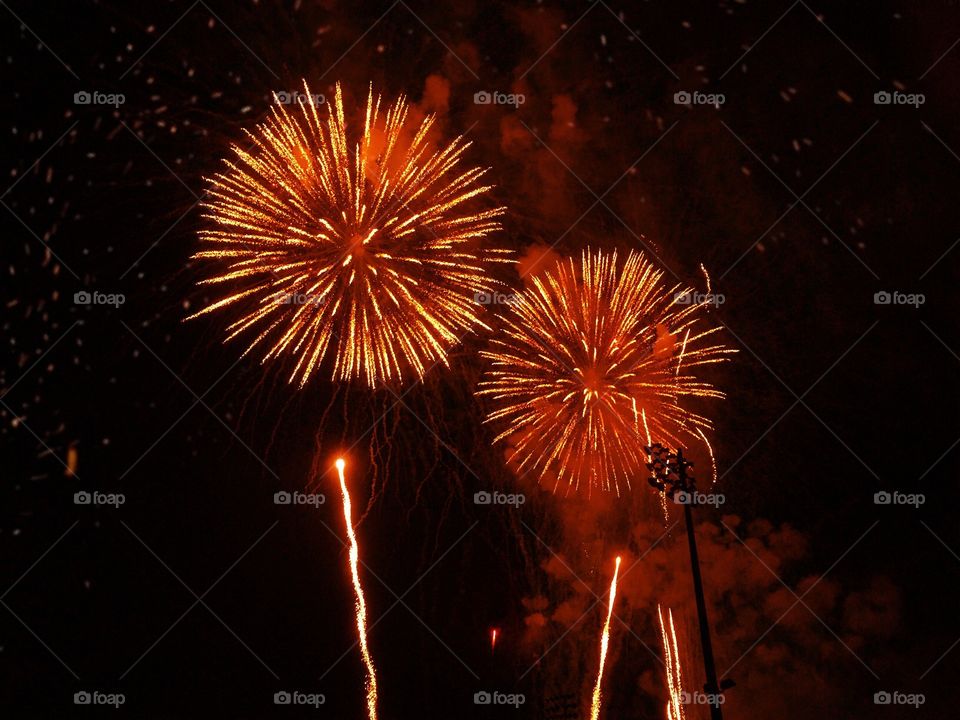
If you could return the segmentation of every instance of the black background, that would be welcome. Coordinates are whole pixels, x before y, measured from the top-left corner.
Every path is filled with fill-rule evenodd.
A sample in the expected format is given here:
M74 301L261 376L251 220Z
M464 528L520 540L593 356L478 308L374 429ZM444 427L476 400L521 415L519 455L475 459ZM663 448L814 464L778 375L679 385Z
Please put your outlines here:
M638 247L640 235L683 281L697 281L702 261L727 300L716 313L739 357L713 377L730 398L712 407L720 473L742 457L722 482L730 513L791 523L811 538L810 574L829 568L876 519L881 522L832 573L850 584L877 572L894 579L904 598L890 650L896 655L866 686L926 693L923 709L876 708L864 694L858 717L950 716L959 656L950 653L921 681L920 677L960 636L955 589L960 572L955 518L958 426L956 302L959 156L957 78L960 30L956 3L557 3L553 4L211 2L4 4L0 9L2 95L3 363L0 367L0 571L0 690L6 717L68 717L115 711L73 706L72 693L85 689L125 693L124 714L140 717L361 717L362 667L354 650L319 678L353 643L352 605L334 478L311 476L312 462L348 447L357 506L365 506L371 477L386 485L360 527L362 554L383 583L364 577L373 619L430 570L372 632L384 717L543 717L543 694L537 671L516 680L538 655L514 640L523 632L519 598L535 587L545 548L513 518L472 504L474 491L512 482L473 395L484 337L472 337L397 405L391 392L334 387L321 378L299 393L279 373L219 342L220 319L182 320L204 301L193 262L203 183L232 143L268 111L270 90L296 89L302 76L326 94L338 78L359 98L370 80L389 97L403 92L418 102L429 74L452 82L443 128L474 140L469 161L491 167L495 201L510 207L500 242L520 251L536 241L573 255L585 246ZM516 152L504 139L503 118L513 113L550 146L559 93L576 103L576 140L557 152ZM474 106L477 90L505 90L542 55L523 82L528 101L519 109ZM276 490L304 488L313 478L329 502L318 510L274 506ZM471 695L486 687L527 694L523 710L476 708ZM318 711L274 707L274 691L324 692L328 703ZM897 83L926 97L920 108L875 105L872 95ZM77 507L72 493L84 488L125 493L122 509ZM877 508L871 498L880 489L923 492L923 508ZM533 527L545 527L558 500L537 492L517 514ZM72 296L82 289L124 293L120 309L77 306ZM685 88L725 94L722 108L678 106L672 97ZM626 639L617 676L627 683L650 661ZM611 717L662 717L662 707L650 700L611 706ZM74 105L79 90L125 94L119 109ZM925 294L921 308L874 305L880 290ZM862 666L850 656L837 685L863 683ZM598 205L593 202L650 148L649 154ZM488 630L505 629L496 660L490 657ZM783 717L804 716L785 688ZM63 473L70 447L78 454L76 478Z

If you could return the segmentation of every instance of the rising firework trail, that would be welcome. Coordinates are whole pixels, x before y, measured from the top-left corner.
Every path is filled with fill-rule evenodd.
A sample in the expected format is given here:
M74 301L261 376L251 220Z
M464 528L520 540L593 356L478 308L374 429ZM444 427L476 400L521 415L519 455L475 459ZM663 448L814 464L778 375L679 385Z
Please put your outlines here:
M600 658L597 678L593 693L591 707L591 720L598 720L602 703L602 696L601 689L609 641L609 633L616 592L618 575L622 557L616 556L615 570L611 584L609 594L608 612L601 636Z
M696 375L706 365L724 361L732 351L713 340L719 328L706 322L706 308L691 288L664 285L662 275L640 253L630 252L622 262L616 252L586 251L578 264L572 258L530 279L530 286L518 296L505 315L505 337L493 341L483 356L493 362L478 391L495 402L487 420L499 426L497 441L507 441L519 473L531 472L557 489L562 483L573 489L627 490L648 461L644 447L661 440L677 445L684 439L698 441L711 429L710 419L687 408L688 399L722 398L724 394Z
M487 236L498 229L503 207L479 211L471 205L491 187L480 182L485 169L457 167L469 145L460 137L434 151L428 138L435 120L429 115L418 127L409 122L410 107L403 97L387 108L370 88L363 121L349 122L339 83L332 104L312 94L305 81L303 101L290 110L277 100L265 122L248 133L249 150L236 145L224 169L209 180L203 205L208 226L199 233L204 248L192 257L208 262L209 274L199 284L218 288L218 296L191 318L223 309L230 314L226 340L246 337L244 354L262 348L263 362L282 357L292 368L288 379L303 386L328 360L335 380L357 379L373 388L385 381L420 377L436 363L446 363L447 351L470 330L484 326L475 294L492 289L488 273L494 263L506 260L506 251L482 247Z
M368 647L367 632L366 604L358 570L359 558L359 549L352 521L351 501L344 474L345 462L342 458L338 458L335 463L338 471L343 502L344 518L350 544L349 551L350 566L355 597L356 621L362 657L366 668L366 695L368 715L370 720L377 720L377 687L376 670Z
M672 610L668 609L668 623L665 623L662 609L658 603L658 614L661 631L661 636L664 652L668 689L670 698L666 707L666 720L685 720L686 716L682 698L683 689L682 670Z

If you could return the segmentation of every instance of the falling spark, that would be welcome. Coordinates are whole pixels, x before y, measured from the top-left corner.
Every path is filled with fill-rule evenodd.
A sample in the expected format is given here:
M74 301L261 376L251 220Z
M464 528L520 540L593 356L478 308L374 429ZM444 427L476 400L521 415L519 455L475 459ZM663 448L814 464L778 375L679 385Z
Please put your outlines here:
M640 253L630 252L622 263L615 253L586 250L579 264L570 259L530 279L531 287L520 293L505 314L505 334L482 353L493 365L481 383L479 394L493 398L494 406L486 421L503 426L495 440L508 442L518 472L531 472L557 489L564 481L572 489L583 487L617 491L644 472L647 455L643 449L651 440L674 446L683 446L683 439L701 439L698 430L711 430L710 419L687 408L687 399L722 398L724 394L696 376L697 371L707 365L724 361L734 352L713 340L720 327L704 326L705 304L694 302L692 289L662 284L662 275ZM636 420L638 411L644 426L642 434Z
M381 108L381 98L369 90L364 121L348 125L341 89L338 83L333 101L322 108L304 81L305 101L289 111L278 99L266 121L248 134L250 150L235 145L224 170L208 180L204 217L211 225L199 233L204 248L192 257L212 263L210 273L200 284L221 288L221 294L188 320L225 308L232 313L225 340L248 336L244 355L262 346L264 362L283 357L293 366L288 380L303 386L328 359L335 380L360 379L372 388L389 381L421 376L436 363L446 363L447 351L469 331L483 326L477 294L492 291L489 271L494 263L506 261L506 251L481 247L484 238L498 229L503 207L476 212L467 207L491 188L480 183L485 169L457 167L469 145L460 137L431 153L429 137L435 116L429 116L417 127L407 120L411 109L403 96L391 107Z
M698 431L708 451L711 463L712 475L712 484L716 484L718 479L716 462L712 446L705 434L698 427Z
M618 575L621 563L621 557L617 555L614 575L611 583L609 595L608 611L601 638L600 660L597 679L593 694L591 708L591 720L598 720L601 707L601 688L606 658L609 642L609 630L616 593Z
M377 714L377 684L375 667L368 647L367 634L366 604L358 570L359 556L358 546L351 515L351 502L344 475L345 460L338 458L335 463L338 471L343 501L344 517L350 544L349 555L352 578L355 595L356 621L362 657L366 667L366 695L369 720L376 720Z
M681 666L675 628L672 614L672 610L668 609L669 632L665 623L661 607L658 603L658 613L666 663L667 682L670 699L666 707L667 720L685 720L685 711L682 699L683 690Z
M495 628L491 630L491 654L495 653L495 649L498 637L498 630Z

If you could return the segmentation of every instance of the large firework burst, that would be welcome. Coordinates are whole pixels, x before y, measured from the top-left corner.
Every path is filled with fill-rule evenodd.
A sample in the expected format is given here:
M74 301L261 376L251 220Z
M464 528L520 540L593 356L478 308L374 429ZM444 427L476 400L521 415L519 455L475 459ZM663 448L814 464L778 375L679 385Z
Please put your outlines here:
M199 233L206 247L193 257L215 261L215 270L200 283L223 287L223 295L191 318L224 308L235 314L227 329L227 340L243 335L249 338L245 353L263 346L264 361L283 356L293 359L290 380L303 385L329 356L334 380L360 378L370 386L411 375L421 376L434 364L446 361L447 351L471 329L482 325L475 294L488 288L490 263L503 259L503 251L480 248L483 239L497 228L503 207L474 213L467 208L470 200L491 188L478 183L485 169L454 170L469 144L460 137L432 153L427 137L435 119L430 115L417 127L408 122L409 107L404 98L382 112L380 97L369 91L364 122L348 129L341 88L337 84L334 101L325 109L305 84L299 107L288 109L278 101L265 122L249 133L250 151L235 146L224 171L210 178L204 215L214 226Z
M615 253L585 251L578 266L570 258L530 280L530 288L518 294L505 318L505 338L492 341L492 349L483 353L493 364L480 386L480 394L494 397L495 406L487 419L504 427L496 441L508 440L520 473L532 472L557 487L564 482L571 486L620 490L641 473L647 460L643 447L654 440L677 446L690 439L707 440L703 432L711 428L710 419L684 407L688 398L722 398L723 394L693 374L698 367L724 360L730 351L710 338L720 328L702 327L705 308L691 288L664 286L661 274L640 253L630 252L622 263Z

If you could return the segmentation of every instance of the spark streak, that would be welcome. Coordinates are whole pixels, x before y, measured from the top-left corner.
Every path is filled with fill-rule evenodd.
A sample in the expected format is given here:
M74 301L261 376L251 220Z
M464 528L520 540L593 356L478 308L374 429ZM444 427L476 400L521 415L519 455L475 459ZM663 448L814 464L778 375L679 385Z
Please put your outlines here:
M344 517L350 544L349 554L352 579L355 595L356 620L362 656L366 667L367 676L366 683L366 692L368 715L371 720L377 720L377 691L376 670L368 647L367 634L366 605L363 590L358 573L359 553L358 545L352 522L350 497L346 483L344 473L345 461L339 457L335 462L338 472L343 501Z
M667 682L670 698L666 708L667 714L667 720L685 720L685 712L682 697L683 690L681 666L672 610L668 609L669 627L669 632L665 623L661 607L658 603L658 613L661 630L661 637L664 649L667 678Z
M621 557L617 555L614 575L611 583L609 597L608 611L601 638L600 660L597 679L593 694L591 708L591 720L598 720L601 707L601 688L606 658L609 642L609 630L616 593L617 582L621 561Z

